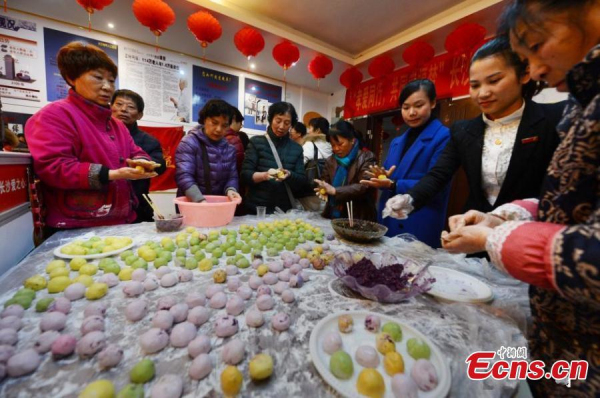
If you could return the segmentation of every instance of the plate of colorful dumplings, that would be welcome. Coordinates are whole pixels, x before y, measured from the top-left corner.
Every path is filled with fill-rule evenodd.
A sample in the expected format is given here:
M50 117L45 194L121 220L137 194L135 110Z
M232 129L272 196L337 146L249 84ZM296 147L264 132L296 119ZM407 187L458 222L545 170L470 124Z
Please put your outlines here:
M309 346L311 358L320 374L337 392L346 397L365 396L369 397L396 398L422 397L426 398L443 397L447 395L451 385L451 376L447 359L442 353L427 337L417 330L388 316L367 311L344 311L327 316L316 325L311 334Z

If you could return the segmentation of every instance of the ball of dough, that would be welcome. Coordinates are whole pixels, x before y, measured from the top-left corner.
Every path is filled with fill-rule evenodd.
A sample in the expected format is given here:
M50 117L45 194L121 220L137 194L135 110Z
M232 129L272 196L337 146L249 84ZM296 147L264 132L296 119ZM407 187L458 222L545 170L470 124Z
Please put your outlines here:
M126 297L136 297L140 295L145 292L145 289L142 283L142 282L136 281L134 280L126 282L123 288L123 292ZM142 269L137 269L140 270L144 270Z
M177 275L173 273L168 273L161 278L160 282L161 286L166 288L175 286L178 282L179 280Z
M331 355L335 352L341 350L343 345L341 335L336 331L330 331L324 336L322 344L323 350L327 353Z
M233 265L227 265L225 268L226 272L228 276L235 275L239 273L239 270L237 266Z
M100 331L92 331L81 338L77 343L75 351L82 359L90 358L103 349L106 345L106 341L104 333Z
M16 330L12 329L0 329L0 345L14 345L17 343L18 339L18 335Z
M226 288L222 285L212 284L208 286L205 292L206 298L211 299L216 293L223 292L225 289Z
M210 339L208 336L201 334L189 343L188 348L188 353L191 358L195 358L200 355L209 353L211 349L211 344Z
M388 353L388 352L392 352L396 350L395 343L392 337L389 334L381 332L376 337L376 347L379 352L384 355Z
M159 285L158 281L152 278L148 278L144 280L143 284L145 291L152 291L158 289Z
M273 371L273 360L271 356L265 353L261 353L253 357L249 364L249 374L252 380L256 380L257 381L266 379L272 375Z
M241 340L234 339L225 344L221 352L221 358L224 363L231 365L236 365L242 361L244 357L245 353L245 345Z
M173 306L179 302L178 298L174 296L165 296L158 299L157 304L157 309L158 311L163 310L168 310Z
M183 303L179 303L170 308L169 311L173 316L173 322L175 323L179 323L184 321L187 319L188 313L189 308L187 304Z
M411 375L420 390L427 392L432 390L436 388L438 384L438 377L436 369L430 361L425 359L418 359L414 364L411 371Z
M272 291L270 287L266 285L262 285L258 287L257 292L257 297L261 296L262 295L271 295L272 293Z
M180 270L179 270L177 274L178 274L179 282L188 282L192 280L193 280L193 272L190 270L186 269L182 269Z
M88 384L78 397L81 398L109 398L114 397L115 393L115 389L112 381L100 379Z
M10 345L2 344L4 345L0 345L0 364L5 364L8 360L10 357L14 355L16 351L14 346ZM40 337L45 334L56 334L58 338L59 335L61 335L54 331L44 332ZM36 341L35 349L42 354L44 353L37 349L38 344ZM37 341L40 341L39 337ZM46 338L43 339L46 340Z
M232 277L234 278L229 278L227 282L227 289L231 292L235 292L241 287L242 283L237 277Z
M375 368L380 364L380 359L377 352L372 346L362 345L357 348L355 355L355 358L358 364L366 368Z
M168 330L172 327L174 322L173 315L168 310L162 310L157 312L154 316L152 320L152 326L164 330Z
M338 327L341 333L350 333L353 329L353 318L349 315L341 315L338 319Z
M249 287L254 290L259 289L257 288L263 284L263 281L261 277L254 275L253 275L249 278L248 285Z
M99 302L95 303L91 303L87 305L84 309L84 318L86 318L90 316L96 315L104 317L107 309L107 304L103 302Z
M134 270L131 276L131 280L134 281L142 282L146 279L147 273L148 272L144 269L142 268L138 268Z
M264 318L263 313L255 309L250 309L246 314L245 319L247 326L257 328L263 325L264 323Z
M241 286L237 289L236 294L237 295L244 300L247 300L251 298L252 296L252 289L246 286Z
M382 397L385 392L385 383L383 378L381 374L375 369L365 368L359 374L356 384L357 390L360 394L371 397Z
M227 274L224 270L220 269L218 270L216 270L213 274L213 279L215 283L225 283L227 279Z
M220 309L225 307L227 301L227 297L224 292L219 292L214 295L211 298L209 302L209 306L212 308L216 309Z
M60 331L64 329L66 324L67 319L66 315L60 312L51 312L43 315L43 316L40 322L40 328L42 332L50 330Z
M196 327L193 323L189 322L183 322L174 326L171 332L170 338L171 346L180 348L185 347L196 337L197 330Z
M86 286L81 283L76 283L69 285L64 291L64 297L72 301L75 301L83 298L85 294Z
M56 360L64 358L69 356L75 351L77 340L74 336L70 335L61 335L54 341L51 347L52 356Z
M404 374L395 374L392 379L391 384L392 392L396 398L418 398L418 387L416 383L413 378L408 375Z
M232 366L227 366L223 371L220 378L221 380L221 386L223 393L227 396L234 396L238 394L242 386L243 378L242 374L236 367Z
M269 270L270 272L274 273L278 273L282 271L284 267L282 263L278 261L275 261L268 264Z
M281 295L283 291L287 289L288 287L288 283L286 282L280 281L274 285L273 288L274 293Z
M189 309L191 309L198 306L204 306L206 302L206 298L204 294L202 293L198 293L194 292L187 295L185 299L185 303L187 304Z
M56 339L60 336L59 332L51 330L52 331L47 331L41 334L36 341L34 345L34 349L40 354L44 354L50 351L52 345ZM6 362L7 358L3 361L0 354L0 363ZM0 347L0 351L2 347L14 348L10 346L5 345Z
M181 377L177 375L172 374L168 374L161 377L152 387L150 391L150 398L177 398L181 396L183 392L183 381Z
M152 354L160 351L166 347L169 342L169 336L164 330L157 328L152 328L143 334L140 338L140 344L144 353L148 354Z
M42 357L33 349L27 349L10 357L7 363L6 370L9 376L14 377L18 377L32 373L36 370L42 361Z
M110 273L106 274L106 273L99 278L99 282L104 283L110 288L114 287L120 283L120 280L116 274Z
M294 264L289 268L290 274L291 275L296 275L302 271L302 266L299 264Z
M281 294L282 301L286 303L293 303L295 300L295 296L292 290L288 289L285 289Z
M269 295L262 295L257 298L256 303L257 308L262 311L267 311L273 309L274 305L274 299Z
M21 329L22 325L22 321L20 317L14 316L8 316L0 319L0 329L4 329L8 328L13 329L17 331Z
M172 269L168 267L161 267L154 271L154 273L158 279L162 279L162 277L168 274L173 272L173 269Z
M215 321L214 328L215 334L219 337L229 337L237 333L239 327L238 322L236 318L228 315L229 316L224 316L217 318L216 323Z
M304 280L301 274L290 276L289 287L295 288L299 288L303 286Z
M87 334L93 331L99 331L103 332L105 329L104 318L100 316L95 315L85 318L82 323L80 329L82 336Z
M339 350L333 353L330 359L330 370L335 377L339 379L346 380L351 378L354 370L353 365L352 359L350 355L344 351Z
M94 283L87 288L85 293L85 297L89 300L97 300L103 297L107 294L108 290L108 285L104 283L101 283L97 282L99 283Z
M271 320L271 325L274 330L279 331L283 331L288 330L290 325L291 321L290 317L287 314L283 313L277 313Z
M205 353L201 353L193 360L191 365L189 369L189 375L191 379L196 380L200 380L204 378L209 375L213 368L212 362L209 355Z
M199 327L207 322L210 317L210 312L207 308L203 307L195 307L188 311L188 316L187 321L194 324L195 326Z
M279 280L276 274L272 273L273 272L269 272L262 277L264 283L268 285L274 285Z
M292 275L289 269L286 269L284 270L278 274L278 279L281 281L285 282L289 282L291 275Z
M24 312L24 308L21 306L17 304L12 304L8 306L2 311L1 318L3 318L9 316L16 316L20 318L23 317Z
M226 310L229 315L237 316L243 312L245 308L245 304L243 299L238 296L234 295L227 302L226 306Z
M48 310L50 312L56 311L65 314L65 315L69 313L71 308L71 302L68 298L62 297L58 297L49 305Z
M125 310L125 315L128 320L132 322L136 322L144 318L147 313L148 307L147 302L143 299L135 300L128 304Z
M115 367L119 364L123 357L123 350L118 346L114 344L110 344L97 354L98 364L101 370L106 370Z
M378 316L374 315L367 315L365 319L365 329L371 332L375 333L379 332L380 327L381 323L381 319Z

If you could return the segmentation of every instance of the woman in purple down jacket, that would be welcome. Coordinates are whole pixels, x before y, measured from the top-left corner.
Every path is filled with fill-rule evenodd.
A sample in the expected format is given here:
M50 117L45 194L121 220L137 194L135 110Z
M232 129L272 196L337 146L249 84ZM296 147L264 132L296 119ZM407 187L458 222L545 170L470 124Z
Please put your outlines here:
M227 102L220 100L209 100L199 113L199 125L190 131L181 141L176 152L176 163L177 167L175 177L178 188L177 196L185 195L190 202L201 202L205 201L204 195L226 195L232 200L241 198L238 192L238 177L236 165L236 150L224 137L231 122L231 107Z

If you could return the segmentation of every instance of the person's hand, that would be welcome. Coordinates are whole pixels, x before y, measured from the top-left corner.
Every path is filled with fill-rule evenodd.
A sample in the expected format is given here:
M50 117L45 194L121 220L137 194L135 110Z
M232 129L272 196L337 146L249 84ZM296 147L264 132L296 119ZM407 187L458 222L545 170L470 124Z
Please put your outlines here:
M476 225L469 225L456 230L456 231L449 233L446 231L442 231L441 238L442 247L451 253L465 253L470 254L485 251L487 238L493 230L492 228L486 226Z
M283 169L270 169L266 172L269 176L269 178L273 179L279 182L286 180L291 174L291 172L287 170Z
M463 214L457 215L450 217L448 222L450 231L451 232L455 231L463 227L473 225L484 226L494 228L504 222L504 220L497 216L480 212L481 211L471 210Z
M239 200L237 199L241 200L241 195L237 192L233 190L229 190L227 193L227 197L232 201Z
M321 200L326 201L328 196L335 196L336 194L336 188L326 182L321 180L315 179L314 181L317 185L317 186L314 190L316 194Z
M142 171L138 169L130 167L125 167L109 171L109 181L125 179L128 180L138 180L152 178L158 175L156 172L152 172Z
M385 170L385 168L375 165L369 166L369 170L365 172L365 175L371 179L367 180L360 180L360 183L367 186L376 188L381 189L387 189L392 188L393 182L390 178L396 168L395 164L389 170Z
M176 109L178 106L178 102L175 98L171 97L169 98L170 100L173 104Z
M400 194L391 198L387 201L384 209L382 213L383 218L390 217L402 220L408 218L408 215L414 210L414 206L412 204L413 200L411 196L407 194Z

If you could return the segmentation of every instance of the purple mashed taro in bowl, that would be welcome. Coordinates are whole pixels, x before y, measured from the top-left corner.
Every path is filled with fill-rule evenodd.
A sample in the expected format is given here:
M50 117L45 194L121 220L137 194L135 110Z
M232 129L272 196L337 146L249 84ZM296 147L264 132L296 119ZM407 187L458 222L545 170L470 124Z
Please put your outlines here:
M336 255L332 263L333 271L347 287L368 299L385 303L396 303L406 300L429 290L435 279L431 277L424 266L405 259L400 259L390 254L371 253L353 254L345 252Z

